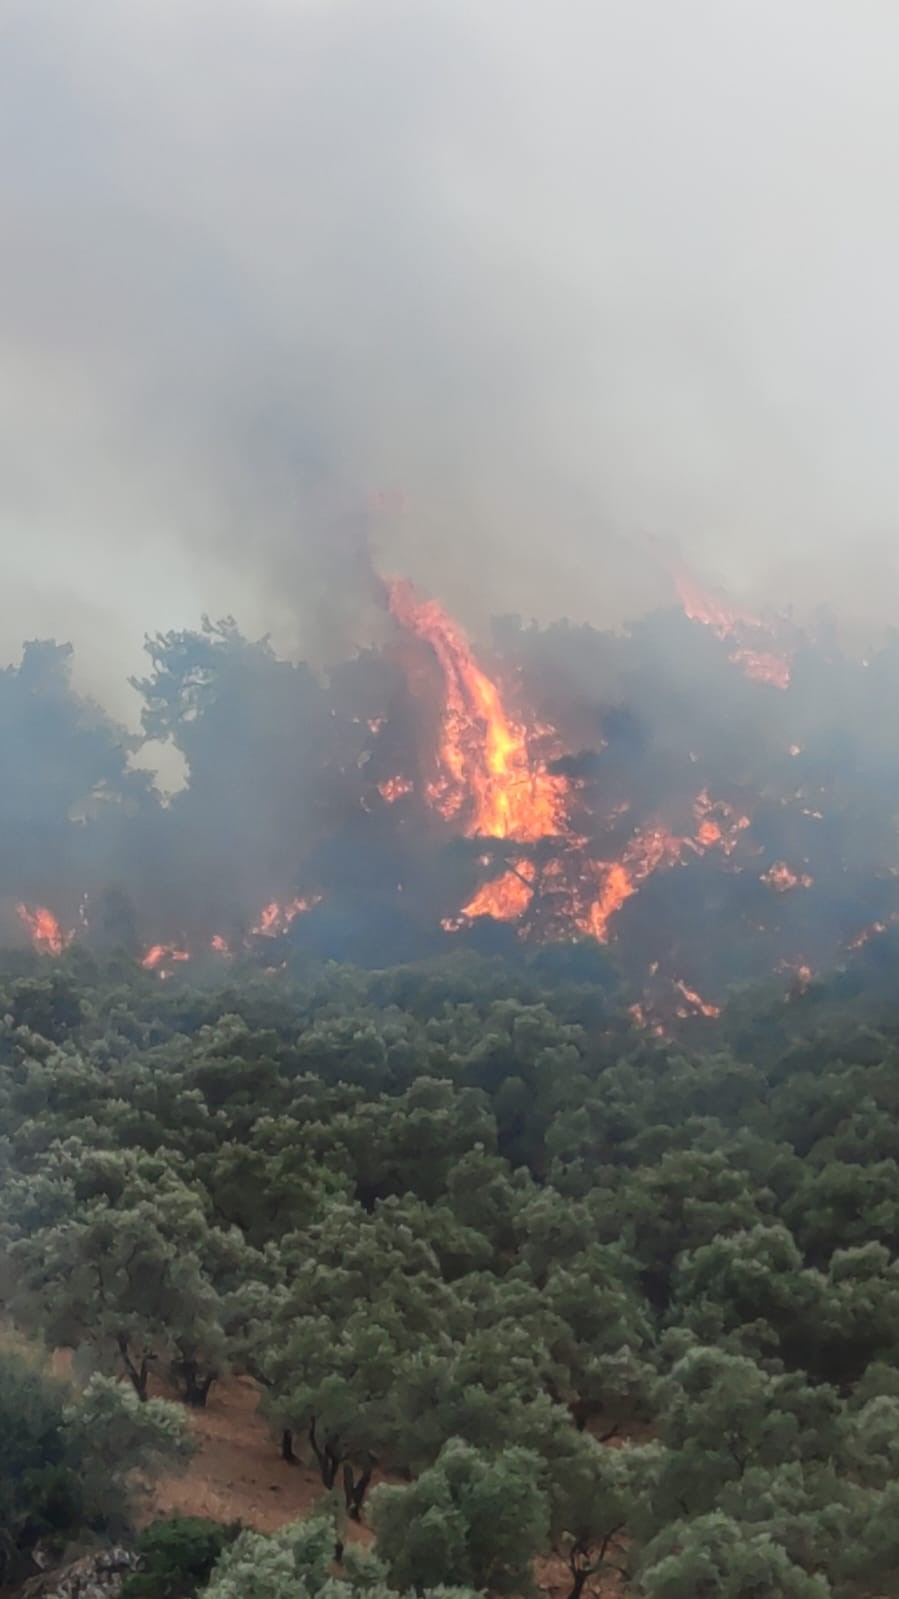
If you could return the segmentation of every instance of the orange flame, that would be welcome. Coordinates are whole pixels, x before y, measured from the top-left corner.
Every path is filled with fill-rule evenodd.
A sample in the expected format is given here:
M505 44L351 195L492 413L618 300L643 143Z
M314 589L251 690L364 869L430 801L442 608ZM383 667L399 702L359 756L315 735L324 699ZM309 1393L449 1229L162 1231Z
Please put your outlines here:
M513 921L523 915L532 899L536 877L536 869L531 861L524 860L518 862L501 876L484 884L463 908L460 914L462 918L468 919L488 915L499 921Z
M429 787L429 798L447 820L462 815L466 836L511 838L527 843L562 831L565 780L548 774L544 763L532 761L525 729L505 712L497 685L477 666L466 637L435 601L421 599L409 583L395 580L389 584L390 609L397 622L433 648L444 679L445 695L440 742L438 779Z
M806 873L798 873L788 866L786 862L780 861L774 863L761 877L761 881L778 893L785 893L797 887L807 888L812 886L814 879Z
M720 1007L710 1002L704 1001L698 993L692 989L681 979L676 979L674 985L681 995L686 1003L686 1007L678 1006L676 1013L682 1020L692 1015L699 1015L708 1019L718 1018L721 1013Z
M544 866L544 880L555 877L577 928L605 943L609 937L609 920L659 866L676 864L687 842L659 825L636 833L618 861L582 861L585 840L574 835L565 810L570 790L565 779L548 773L545 763L531 756L527 730L506 712L498 687L478 666L465 635L436 602L420 598L409 584L396 580L388 585L391 613L401 625L431 646L441 669L444 687L437 779L428 786L429 801L448 821L458 817L467 836L513 838L524 843L555 837L562 841L580 876L576 886L564 888L567 873L558 858ZM507 922L521 917L532 903L537 873L531 862L517 861L506 873L482 886L456 917L446 919L443 926L453 931L475 916L488 915ZM730 826L749 825L731 822L732 812L724 808ZM541 736L553 729L539 728Z
M651 1032L661 1038L666 1037L665 1027L659 1022L651 1018L642 1004L635 1002L628 1007L628 1011L635 1025L640 1028Z
M377 786L383 799L388 803L394 803L412 791L414 785L410 779L398 774L386 780Z
M251 930L254 935L274 937L284 934L297 917L313 908L320 902L320 895L308 898L298 897L282 904L274 900L264 907L257 922Z
M899 920L899 912L893 912L883 921L878 920L864 928L847 943L847 950L855 951L863 947L869 940L886 932L888 927L896 925Z
M725 855L731 855L738 844L740 834L751 825L748 816L738 814L726 801L712 801L707 789L703 789L694 803L693 812L698 824L694 844L701 850L714 847L720 848Z
M765 638L769 631L758 617L740 613L704 591L682 567L669 559L668 564L678 597L688 618L709 627L721 641L731 640L734 646L728 658L751 679L764 682L783 690L789 688L792 662L788 656L772 648L757 649L744 643L747 632Z
M638 889L642 882L660 866L673 865L679 860L685 842L661 826L637 833L626 848L620 861L609 863L594 863L594 868L602 878L599 896L577 920L580 930L591 934L601 942L607 942L609 937L609 920Z
M801 960L789 960L785 959L778 962L776 969L777 971L791 974L792 978L789 990L789 997L795 997L804 994L813 978L813 970L809 965Z
M169 944L158 944L151 947L141 959L141 965L148 970L155 970L167 963L174 963L187 962L190 958L189 952Z
M18 916L29 932L35 951L41 954L59 956L75 936L73 932L63 933L57 919L51 911L45 906L30 907L20 902L16 907Z

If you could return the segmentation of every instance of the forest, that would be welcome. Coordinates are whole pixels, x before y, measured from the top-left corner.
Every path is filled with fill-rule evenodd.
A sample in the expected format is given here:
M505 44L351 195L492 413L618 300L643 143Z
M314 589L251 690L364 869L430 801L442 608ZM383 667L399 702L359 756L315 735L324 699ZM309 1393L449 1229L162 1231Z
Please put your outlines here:
M538 1586L569 1599L617 1593L659 1599L858 1599L899 1593L899 1006L895 985L899 940L887 930L827 977L735 989L718 1018L690 1020L663 1035L637 1023L610 955L590 941L489 957L469 951L376 971L296 956L280 971L245 965L161 981L123 952L7 953L0 967L0 1523L0 1583L14 1593L79 1549L130 1551L123 1599L354 1599L358 1595L528 1595ZM253 1379L275 1457L306 1462L321 1478L314 1514L273 1533L179 1516L147 1521L141 1497L156 1473L190 1456L191 1422L233 1373ZM54 1376L50 1354L71 1350L71 1376Z

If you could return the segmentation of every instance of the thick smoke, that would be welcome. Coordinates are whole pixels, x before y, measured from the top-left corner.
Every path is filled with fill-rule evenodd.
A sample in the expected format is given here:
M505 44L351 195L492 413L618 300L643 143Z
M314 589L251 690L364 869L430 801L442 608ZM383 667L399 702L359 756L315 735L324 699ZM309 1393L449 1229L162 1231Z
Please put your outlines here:
M899 17L887 0L849 8L835 0L733 7L697 0L669 8L634 0L523 6L511 0L158 0L154 5L8 0L0 15L0 183L5 194L0 303L0 518L6 577L0 619L8 659L28 632L75 638L81 677L118 711L134 713L117 686L136 661L144 627L192 625L201 612L236 615L250 634L268 630L296 654L331 660L372 625L343 522L380 489L402 489L404 506L379 515L380 561L423 581L476 628L495 610L611 622L663 599L668 579L642 543L648 532L679 543L703 571L735 588L781 594L805 608L834 597L877 624L897 599L889 542L895 505L896 227L892 197L899 139L892 72Z
M499 613L498 651L536 716L563 733L559 772L589 801L687 828L698 785L736 807L752 796L753 869L710 877L705 856L683 873L657 871L620 912L642 952L652 929L711 912L793 958L814 923L823 960L862 924L891 916L894 646L867 668L840 659L827 640L797 651L792 689L782 698L740 679L721 640L671 615L637 626L629 639L600 632L669 602L678 560L752 609L775 602L803 622L834 601L866 643L898 609L894 543L898 233L892 198L899 142L893 75L899 16L888 3L754 4L492 0L158 0L153 5L10 0L0 12L0 534L4 555L0 657L14 663L27 636L74 642L76 694L66 685L67 657L40 645L2 678L5 802L3 895L52 898L72 926L87 892L92 935L137 946L156 936L242 938L266 896L323 892L320 948L356 953L363 900L370 929L394 927L393 953L420 950L484 870L470 838L436 849L430 819L372 798L421 741L377 574L404 573L438 595L482 642ZM166 807L132 764L176 753L191 781ZM772 897L758 874L777 859L814 860L814 887ZM143 632L164 631L139 694ZM519 630L514 616L571 619L569 629ZM142 705L150 744L139 750L105 713L136 729ZM738 950L709 975L715 984L752 962ZM238 622L194 635L201 614Z

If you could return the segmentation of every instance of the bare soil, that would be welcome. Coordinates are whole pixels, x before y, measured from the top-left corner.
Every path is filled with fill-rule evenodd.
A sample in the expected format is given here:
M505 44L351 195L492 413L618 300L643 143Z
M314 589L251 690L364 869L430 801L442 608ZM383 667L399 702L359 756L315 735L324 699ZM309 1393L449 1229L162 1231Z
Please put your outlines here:
M280 1459L277 1443L265 1421L258 1414L258 1390L250 1378L233 1377L213 1386L205 1409L188 1411L198 1448L184 1471L158 1478L145 1503L142 1519L146 1521L168 1514L196 1515L226 1522L235 1521L268 1533L309 1513L324 1493L318 1472L302 1462L291 1466Z
M312 1512L325 1496L317 1471L304 1462L291 1466L280 1459L276 1440L258 1412L258 1389L249 1377L231 1377L211 1389L206 1409L189 1412L198 1449L184 1471L158 1479L145 1501L141 1519L145 1522L170 1514L196 1515L226 1522L235 1521L268 1533ZM536 1574L539 1587L548 1599L565 1599L572 1582L566 1567L557 1558L537 1561ZM609 1577L588 1582L583 1599L613 1599L623 1591L618 1581ZM368 1542L372 1536L366 1527L350 1523L346 1530L351 1539Z

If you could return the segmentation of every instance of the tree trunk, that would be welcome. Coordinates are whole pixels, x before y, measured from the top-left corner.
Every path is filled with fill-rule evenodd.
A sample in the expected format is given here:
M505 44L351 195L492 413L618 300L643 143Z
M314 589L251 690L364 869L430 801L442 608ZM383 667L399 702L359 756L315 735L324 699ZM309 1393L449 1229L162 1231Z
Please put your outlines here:
M589 1567L572 1567L572 1585L565 1599L581 1599L582 1592L588 1577L591 1573Z
M282 1430L280 1451L282 1461L291 1464L297 1463L297 1458L293 1449L293 1434L291 1429L286 1428Z
M141 1357L140 1366L136 1365L129 1350L127 1336L120 1333L116 1340L125 1369L138 1397L141 1402L146 1402L148 1397L149 1364L153 1357L145 1353Z
M593 1549L592 1555L589 1540L581 1539L574 1543L567 1553L566 1562L572 1577L572 1585L565 1599L582 1599L583 1590L589 1578L597 1575L605 1568L607 1553L614 1539L623 1529L623 1524L617 1524L604 1533L598 1548Z
M173 1365L172 1372L176 1379L180 1379L183 1388L182 1397L187 1404L195 1408L205 1408L210 1390L218 1375L214 1370L201 1377L197 1363L192 1361L184 1361Z
M361 1521L362 1504L371 1481L375 1463L371 1458L369 1463L356 1480L352 1464L346 1463L343 1468L343 1484L346 1507L351 1518L357 1522Z
M571 1412L577 1432L583 1432L590 1417L590 1405L578 1400L571 1405Z
M314 1417L309 1426L308 1433L309 1441L318 1465L323 1486L329 1490L334 1486L340 1462L339 1458L328 1444L319 1445L316 1435Z

